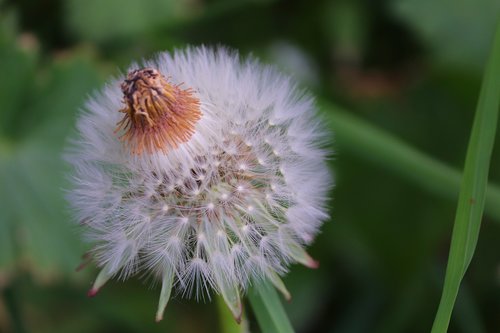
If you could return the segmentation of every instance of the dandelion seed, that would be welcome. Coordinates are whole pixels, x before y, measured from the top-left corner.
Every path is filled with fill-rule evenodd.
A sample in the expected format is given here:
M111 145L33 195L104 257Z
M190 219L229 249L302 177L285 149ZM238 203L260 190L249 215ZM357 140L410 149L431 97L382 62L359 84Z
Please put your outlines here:
M320 122L315 119L313 100L294 86L290 79L252 59L241 61L237 55L222 49L201 48L178 51L173 55L162 53L155 60L145 62L143 68L132 68L126 77L111 82L87 104L77 123L79 134L67 158L74 167L73 186L68 198L74 209L76 221L85 221L83 232L92 243L91 256L101 270L88 295L93 296L112 277L125 279L136 274L153 276L162 282L156 320L161 320L173 289L177 288L180 295L204 297L213 290L221 294L236 319L241 317L241 296L251 283L266 279L270 281L288 298L289 294L279 276L287 272L289 264L298 262L312 268L318 265L303 249L312 241L320 226L328 217L325 210L326 194L332 183L325 162L326 152L320 147L325 138Z

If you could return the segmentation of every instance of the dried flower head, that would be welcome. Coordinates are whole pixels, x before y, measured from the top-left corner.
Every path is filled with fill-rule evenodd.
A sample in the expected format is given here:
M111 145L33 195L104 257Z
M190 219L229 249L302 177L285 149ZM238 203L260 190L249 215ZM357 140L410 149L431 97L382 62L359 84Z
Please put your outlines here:
M199 100L194 97L191 89L182 90L179 85L171 85L163 75L153 68L145 68L131 71L121 85L121 89L124 95L125 106L121 111L126 114L118 124L117 131L124 129L125 133L122 137L127 141L132 152L140 154L145 150L150 153L160 150L166 151L177 148L179 144L188 141L194 132L194 126L201 116Z
M124 279L139 272L147 273L161 281L162 285L156 319L160 321L173 288L185 296L194 294L198 297L211 290L220 293L236 318L241 316L241 295L250 283L268 279L289 298L288 293L279 276L285 273L290 263L297 262L314 268L318 265L303 249L312 241L320 225L328 216L325 210L326 193L331 183L325 160L325 151L319 147L326 137L318 121L314 119L313 100L296 89L289 79L251 59L242 62L237 55L223 49L191 48L173 54L163 53L154 60L145 62L143 69L132 68L126 78L113 81L99 94L90 100L76 125L80 133L68 158L74 167L73 187L68 196L87 239L94 245L90 253L101 270L88 295L94 295L109 278L116 276ZM181 90L181 83L190 88Z

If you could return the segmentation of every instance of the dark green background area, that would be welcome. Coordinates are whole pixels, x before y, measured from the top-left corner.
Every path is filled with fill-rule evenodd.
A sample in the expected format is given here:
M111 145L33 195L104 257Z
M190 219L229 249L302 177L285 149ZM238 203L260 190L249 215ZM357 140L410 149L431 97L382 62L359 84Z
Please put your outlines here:
M159 287L138 279L110 282L95 299L85 297L97 271L92 267L74 272L88 246L82 243L63 196L69 171L61 157L68 135L74 131L75 116L87 97L110 77L124 71L132 61L187 45L224 45L258 57L295 77L301 86L363 120L397 137L438 160L462 170L482 72L500 9L499 0L379 0L335 1L209 0L41 0L0 0L0 332L122 332L219 332L217 306L175 297L168 306L163 323L154 323ZM298 332L354 333L375 332L429 332L440 296L456 202L425 190L430 187L410 181L403 174L394 174L373 156L332 135L331 145L334 152L330 164L337 183L329 201L331 217L309 251L321 264L317 271L294 265L284 280L294 298L284 306ZM478 246L457 303L449 332L496 332L500 330L500 222L485 216ZM500 184L500 146L498 140L492 159L490 182ZM246 306L252 332L260 332L250 308Z

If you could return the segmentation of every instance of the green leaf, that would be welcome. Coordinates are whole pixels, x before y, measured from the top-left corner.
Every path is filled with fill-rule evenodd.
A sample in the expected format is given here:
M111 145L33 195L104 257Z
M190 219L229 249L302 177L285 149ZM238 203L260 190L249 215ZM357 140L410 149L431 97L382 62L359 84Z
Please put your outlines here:
M254 312L261 328L264 333L285 333L294 332L293 328L289 320L276 290L267 282L262 282L257 284L249 291L248 296Z
M432 330L433 333L446 332L448 328L455 301L463 278L473 256L478 238L486 196L486 190L491 154L494 144L500 100L500 22L499 20L489 61L486 68L466 157L464 172L453 231L443 292Z

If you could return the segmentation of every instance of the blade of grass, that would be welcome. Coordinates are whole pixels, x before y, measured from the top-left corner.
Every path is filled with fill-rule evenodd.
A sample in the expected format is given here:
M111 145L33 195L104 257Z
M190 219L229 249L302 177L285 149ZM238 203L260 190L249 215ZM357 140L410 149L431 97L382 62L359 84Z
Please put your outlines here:
M449 256L442 296L432 329L432 333L446 332L448 328L450 319L461 282L473 256L477 241L485 202L487 181L491 154L494 142L500 102L500 21L496 32L491 54L485 72L467 153L455 221L452 236Z
M427 191L448 199L456 200L460 189L461 172L423 153L392 135L372 125L345 111L323 99L319 101L324 119L335 134L336 145L340 148L355 154L360 157L387 169ZM500 223L500 187L490 184L487 191L485 213Z
M263 333L293 333L294 331L292 326L289 320L276 290L268 282L261 282L263 283L258 283L249 291L248 296L253 310Z

